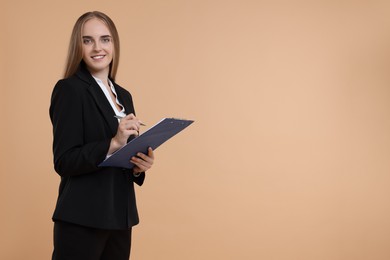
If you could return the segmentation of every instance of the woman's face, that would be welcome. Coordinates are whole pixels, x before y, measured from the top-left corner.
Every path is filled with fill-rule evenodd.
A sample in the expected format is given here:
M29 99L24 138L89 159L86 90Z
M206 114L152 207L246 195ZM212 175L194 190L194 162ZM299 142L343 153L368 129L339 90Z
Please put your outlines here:
M82 41L83 59L88 69L93 75L98 76L98 75L108 77L110 63L112 62L114 49L113 48L112 36L107 26L100 20L96 18L92 18L85 23L83 27L82 34Z

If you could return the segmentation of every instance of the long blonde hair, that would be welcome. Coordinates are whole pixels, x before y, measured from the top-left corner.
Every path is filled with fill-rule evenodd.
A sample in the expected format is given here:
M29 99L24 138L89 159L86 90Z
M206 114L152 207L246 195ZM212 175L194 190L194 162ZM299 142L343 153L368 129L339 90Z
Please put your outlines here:
M96 18L100 20L107 25L112 37L114 50L113 55L113 59L110 65L109 77L115 81L115 77L117 72L119 62L120 50L119 36L115 25L113 21L105 14L101 12L97 11L88 12L79 17L74 26L71 36L65 70L64 77L66 78L72 76L78 69L82 61L83 52L82 51L82 30L85 23L92 18Z

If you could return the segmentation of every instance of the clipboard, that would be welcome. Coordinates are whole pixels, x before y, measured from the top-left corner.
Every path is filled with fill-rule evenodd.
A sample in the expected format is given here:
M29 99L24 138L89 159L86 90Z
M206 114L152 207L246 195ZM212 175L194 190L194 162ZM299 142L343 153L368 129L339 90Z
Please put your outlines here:
M134 164L130 162L130 158L135 155L139 152L147 154L148 147L150 147L154 150L171 138L183 130L194 122L193 120L188 120L172 118L164 118L155 125L140 135L133 139L124 146L111 155L98 165L100 167L118 167L130 169L134 167Z

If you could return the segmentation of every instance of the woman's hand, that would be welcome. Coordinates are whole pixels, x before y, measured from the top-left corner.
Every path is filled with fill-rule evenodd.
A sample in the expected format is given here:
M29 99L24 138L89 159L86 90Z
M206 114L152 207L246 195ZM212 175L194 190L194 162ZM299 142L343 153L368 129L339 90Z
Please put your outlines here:
M135 115L131 113L125 117L120 120L117 131L116 135L111 139L111 141L109 149L108 154L111 154L120 148L124 146L127 142L128 138L132 135L138 136L141 123L141 121L135 117Z
M150 169L152 166L154 162L154 153L152 149L152 148L149 147L148 150L148 155L146 155L142 153L138 153L137 156L132 157L129 161L135 165L133 169L133 174L137 175L138 174L142 172L144 172Z

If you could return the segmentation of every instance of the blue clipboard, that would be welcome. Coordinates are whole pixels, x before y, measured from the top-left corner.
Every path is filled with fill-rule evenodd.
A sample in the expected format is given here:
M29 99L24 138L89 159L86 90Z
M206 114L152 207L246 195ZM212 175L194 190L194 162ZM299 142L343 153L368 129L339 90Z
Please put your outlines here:
M130 169L134 167L134 164L130 162L130 158L135 155L139 152L147 154L148 147L150 147L154 150L169 139L183 130L195 121L189 120L170 118L164 118L155 125L146 131L142 134L133 139L128 143L109 157L99 164L99 167L118 167Z

